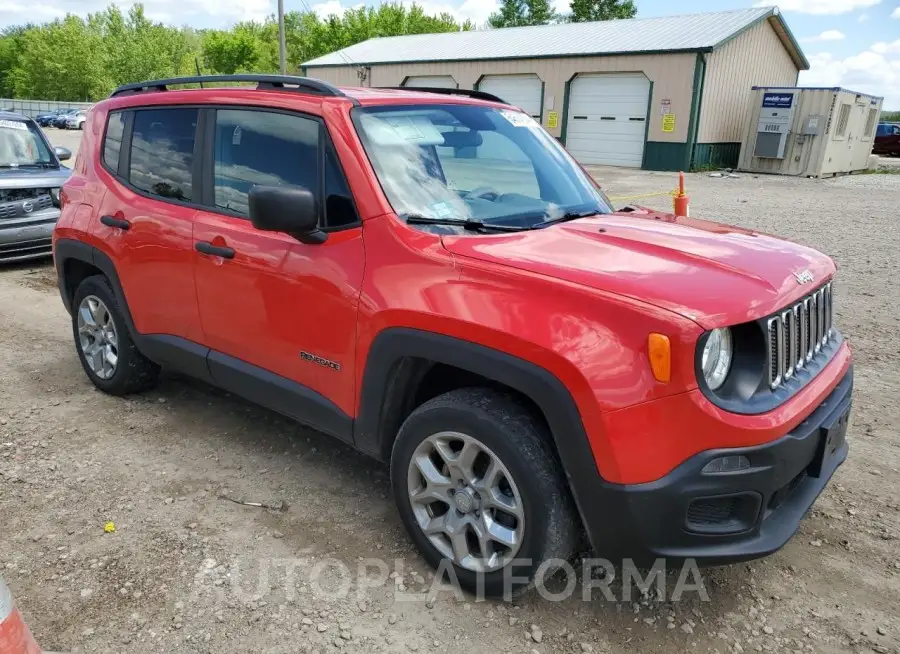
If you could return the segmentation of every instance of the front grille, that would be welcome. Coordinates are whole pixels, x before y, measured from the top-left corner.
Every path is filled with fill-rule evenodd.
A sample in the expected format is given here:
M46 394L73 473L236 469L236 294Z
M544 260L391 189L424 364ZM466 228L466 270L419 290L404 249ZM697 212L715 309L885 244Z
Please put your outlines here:
M8 202L16 202L36 198L42 195L49 195L51 189L47 188L25 188L21 189L0 189L0 204Z
M52 207L52 199L49 193L49 189L29 189L32 191L39 191L45 194L34 193L27 197L21 197L13 201L7 202L0 202L0 220L26 216L32 213ZM32 207L31 211L25 212L22 204L26 201L30 202Z
M808 296L776 315L768 319L768 380L770 388L775 389L786 382L807 365L818 355L834 334L833 325L832 283L830 282Z

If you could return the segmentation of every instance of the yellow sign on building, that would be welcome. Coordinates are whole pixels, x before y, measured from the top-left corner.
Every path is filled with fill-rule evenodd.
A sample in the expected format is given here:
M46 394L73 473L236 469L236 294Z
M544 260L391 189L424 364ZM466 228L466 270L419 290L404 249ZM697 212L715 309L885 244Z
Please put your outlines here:
M547 126L552 129L558 127L559 119L559 115L557 111L549 111L547 115Z
M670 113L662 115L662 132L674 132L675 128L675 114Z

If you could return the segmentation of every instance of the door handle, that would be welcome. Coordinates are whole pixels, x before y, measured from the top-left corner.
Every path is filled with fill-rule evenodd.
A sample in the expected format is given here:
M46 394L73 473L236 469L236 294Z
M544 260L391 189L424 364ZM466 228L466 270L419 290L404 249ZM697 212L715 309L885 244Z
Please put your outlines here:
M207 242L197 242L195 245L195 249L200 252L206 254L221 257L227 259L232 259L235 255L235 251L229 247L225 247L215 246L211 243Z
M127 232L130 228L130 224L128 220L116 218L108 215L105 215L100 218L100 222L105 225L111 227L117 228Z

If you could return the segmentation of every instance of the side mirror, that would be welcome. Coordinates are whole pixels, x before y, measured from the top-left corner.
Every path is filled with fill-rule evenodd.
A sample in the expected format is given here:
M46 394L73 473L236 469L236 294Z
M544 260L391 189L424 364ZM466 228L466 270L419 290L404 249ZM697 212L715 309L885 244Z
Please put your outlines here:
M250 219L254 227L262 231L271 231L288 233L304 243L311 244L322 244L327 238L327 234L318 227L319 212L314 194L306 188L299 186L256 186L252 187L248 195Z
M73 153L67 148L58 146L54 148L57 158L61 161L65 161L70 159Z

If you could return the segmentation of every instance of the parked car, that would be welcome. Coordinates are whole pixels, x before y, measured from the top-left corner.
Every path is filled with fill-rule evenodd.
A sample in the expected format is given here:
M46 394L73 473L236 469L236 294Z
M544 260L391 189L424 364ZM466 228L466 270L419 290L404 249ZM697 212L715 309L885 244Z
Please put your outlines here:
M59 205L60 187L72 171L59 163L71 157L71 152L64 148L53 148L39 127L30 119L20 114L0 113L0 262L50 256L52 230L60 214Z
M71 109L59 108L46 113L40 114L35 117L35 122L42 127L46 127L53 126L54 121L60 116L72 110Z
M41 654L41 650L31 634L14 602L11 593L1 574L0 577L0 651L4 654Z
M541 566L576 553L582 530L600 557L630 557L639 565L662 556L718 564L762 557L784 546L848 452L846 434L853 378L849 345L834 324L832 285L836 264L823 253L766 234L638 207L615 211L595 180L532 117L486 93L453 89L340 89L310 78L241 75L179 79L177 85L212 81L219 87L164 93L171 79L123 86L89 112L98 129L82 132L82 163L63 187L62 214L53 238L61 298L71 317L76 352L90 382L112 396L151 388L163 365L204 380L325 432L389 464L396 505L410 537L433 567L449 561L463 586L496 595L531 583ZM223 88L228 81L257 81L257 87Z
M79 110L77 111L66 115L65 129L83 129L86 114L86 110Z
M77 109L70 109L65 112L57 116L54 120L52 126L61 129L65 129L66 127L69 116L70 116L77 112Z
M873 153L887 155L900 156L900 124L896 123L880 123L877 128L876 135L874 140Z

